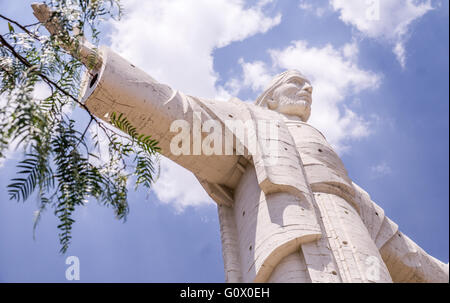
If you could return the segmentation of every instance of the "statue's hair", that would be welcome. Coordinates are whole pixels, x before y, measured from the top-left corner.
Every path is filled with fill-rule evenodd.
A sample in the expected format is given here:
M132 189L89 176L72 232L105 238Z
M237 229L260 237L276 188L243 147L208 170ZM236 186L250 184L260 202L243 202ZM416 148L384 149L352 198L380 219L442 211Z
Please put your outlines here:
M266 106L268 100L272 95L275 89L293 78L305 79L306 77L298 71L296 70L288 70L282 73L281 73L274 77L270 84L256 100L254 105L265 106Z

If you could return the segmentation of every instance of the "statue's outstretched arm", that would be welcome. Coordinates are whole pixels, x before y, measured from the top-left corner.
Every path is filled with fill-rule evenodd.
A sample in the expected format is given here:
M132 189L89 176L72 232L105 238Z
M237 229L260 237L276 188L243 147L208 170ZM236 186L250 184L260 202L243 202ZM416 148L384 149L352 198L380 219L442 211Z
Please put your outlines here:
M210 116L211 112L208 108L214 106L214 102L210 102L187 96L173 89L167 85L160 83L107 47L101 47L97 49L87 41L81 41L62 32L60 26L51 20L52 13L45 4L33 4L34 14L46 27L52 35L65 37L62 46L69 53L81 61L87 68L80 99L93 114L108 123L113 112L117 115L123 114L136 129L139 134L150 135L157 140L162 154L193 172L196 176L202 179L207 179L213 183L225 183L220 178L227 175L227 171L232 169L237 164L237 156L205 156L201 154L201 145L205 136L198 127L203 121L216 118Z
M401 232L397 231L380 249L380 253L389 271L394 282L411 282L415 283L419 282L434 283L449 283L449 266L430 255L426 252L408 237Z
M423 249L408 237L399 231L398 225L386 216L383 209L370 199L370 195L357 185L353 183L356 193L356 199L359 209L359 213L371 236L379 250L381 256L387 267L394 282L449 282L449 266L425 252Z

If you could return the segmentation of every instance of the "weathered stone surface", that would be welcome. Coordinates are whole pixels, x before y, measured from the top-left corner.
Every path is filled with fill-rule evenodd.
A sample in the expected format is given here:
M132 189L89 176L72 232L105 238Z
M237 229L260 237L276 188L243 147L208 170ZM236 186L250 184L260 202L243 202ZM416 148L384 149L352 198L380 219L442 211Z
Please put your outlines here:
M312 88L308 80L297 72L291 71L278 75L269 87L254 104L247 104L237 99L221 102L187 96L155 80L107 48L101 48L101 67L88 72L81 99L95 115L107 121L112 112L123 113L140 133L151 135L160 142L162 154L193 172L211 197L217 202L220 225L226 281L235 282L449 282L448 265L430 256L407 237L398 231L398 226L387 217L383 210L371 200L370 196L350 179L342 162L321 133L306 122L310 114ZM227 155L225 143L221 154L206 155L199 152L197 144L209 135L199 130L199 122L213 120L238 143ZM176 120L182 120L190 128L183 138L189 145L189 154L174 154L170 143L180 134L170 128ZM259 129L257 122L263 120L272 121L278 130L276 137L269 131L252 133L252 128ZM229 120L243 122L244 128L235 129L229 124ZM252 153L252 139L257 149Z

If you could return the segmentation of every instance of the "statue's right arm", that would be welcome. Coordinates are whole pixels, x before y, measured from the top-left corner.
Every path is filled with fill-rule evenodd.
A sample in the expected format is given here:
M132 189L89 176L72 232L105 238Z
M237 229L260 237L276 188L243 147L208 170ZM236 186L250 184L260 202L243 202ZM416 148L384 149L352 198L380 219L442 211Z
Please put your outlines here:
M238 160L236 156L221 156L217 155L207 156L197 155L193 145L193 136L198 134L194 128L193 118L194 114L204 121L212 118L207 108L213 106L214 101L200 100L185 95L174 90L170 87L159 82L106 47L101 47L99 51L85 39L70 36L53 16L53 12L45 3L33 3L32 7L36 18L46 27L50 34L58 39L62 36L61 45L68 53L82 62L87 68L85 79L80 98L92 114L109 123L112 113L123 114L140 134L150 135L157 140L162 154L193 172L200 179L207 179L212 183L224 184L236 164ZM188 139L188 146L181 150L176 146L180 139ZM200 136L206 136L200 132Z
M98 68L90 70L86 73L80 98L92 114L109 123L112 113L121 114L133 125L140 134L150 135L158 141L164 155L173 158L170 154L171 125L178 120L187 121L190 126L192 122L192 115L194 110L186 96L174 90L167 85L160 83L107 47L101 47L99 53L102 63ZM173 136L177 133L173 126Z
M214 107L218 102L191 97L175 90L168 86L157 81L143 71L133 65L119 55L108 48L102 46L99 53L101 57L101 67L87 71L81 95L81 100L94 115L108 122L113 112L117 115L122 114L136 129L139 134L151 135L153 139L157 140L162 154L191 171L198 177L213 183L226 184L224 177L228 176L238 160L238 156L212 155L203 155L201 145L206 134L201 132L201 123L210 120L215 120L220 124L220 119L214 117L210 108Z

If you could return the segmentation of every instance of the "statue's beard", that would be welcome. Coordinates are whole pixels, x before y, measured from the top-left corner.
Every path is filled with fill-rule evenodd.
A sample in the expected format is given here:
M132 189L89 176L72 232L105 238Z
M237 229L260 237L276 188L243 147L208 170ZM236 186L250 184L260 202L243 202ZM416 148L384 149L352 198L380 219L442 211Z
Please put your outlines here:
M276 109L278 112L289 115L299 116L304 121L308 119L310 114L310 103L302 98L284 95L279 97L278 102Z

